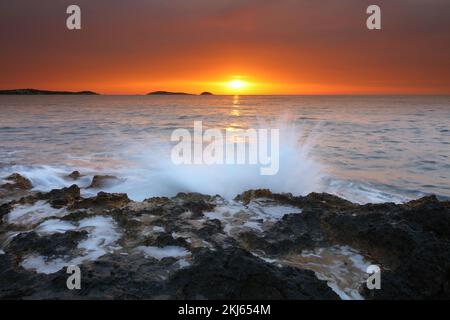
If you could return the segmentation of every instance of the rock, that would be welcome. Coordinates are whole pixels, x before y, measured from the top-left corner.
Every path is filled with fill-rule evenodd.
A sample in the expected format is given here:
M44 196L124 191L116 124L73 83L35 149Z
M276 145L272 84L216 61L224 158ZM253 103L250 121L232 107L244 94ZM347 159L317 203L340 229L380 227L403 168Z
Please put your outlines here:
M8 251L18 257L21 257L31 253L37 253L44 256L62 256L60 257L66 256L74 251L80 241L86 239L88 235L88 231L68 231L64 233L58 233L46 236L39 236L34 232L22 233L14 237L8 245L5 250L8 254Z
M73 171L73 172L65 177L69 178L73 180L76 180L80 178L81 177L82 177L81 173L78 171Z
M296 269L288 267L279 268L271 265L241 249L234 248L213 252L207 251L201 254L193 266L179 271L171 277L168 286L174 293L176 299L256 299L338 299L337 295L328 287L324 281L318 280L312 271Z
M32 184L30 180L24 177L17 173L14 173L4 179L11 182L9 182L0 186L0 188L2 188L8 190L20 189L21 190L28 190L33 188Z
M331 241L347 244L367 253L388 272L382 272L382 277L386 275L391 282L379 290L370 293L366 292L366 298L388 298L427 299L441 297L450 297L450 209L433 197L427 197L403 205L387 204L368 205L360 206L341 212L324 214L321 220L324 232Z
M69 186L71 187L60 189L54 189L47 193L43 194L41 193L36 196L40 199L48 200L52 207L59 208L71 205L77 201L81 199L80 192L80 188L76 185Z
M214 95L210 92L203 92L199 95L203 96L207 96Z
M45 275L32 273L26 271L22 268L16 265L14 257L7 254L0 255L0 299L21 299L35 292L37 287L42 284L47 280Z
M115 193L111 193L99 192L96 197L84 199L78 202L71 206L72 209L89 209L89 208L93 209L95 208L99 209L112 208L118 208L122 207L126 205L131 201L126 194Z
M232 203L229 212L225 208L227 201L223 198L195 193L180 193L173 197L154 197L141 202L131 201L126 194L99 192L96 197L84 198L75 184L70 187L32 194L0 205L0 258L0 298L61 299L91 298L96 299L336 299L337 295L304 264L294 259L305 258L304 252L314 252L310 256L317 257L322 249L348 247L367 263L380 265L382 272L382 289L373 291L360 287L360 293L367 299L450 299L450 204L431 196L398 205L393 203L359 205L326 193L312 193L306 196L273 193L269 190L249 190L236 198L242 203ZM67 277L65 270L46 275L23 269L21 263L26 255L39 255L46 259L71 258L80 255L79 243L88 239L91 246L99 246L112 237L116 239L100 258L79 264L83 274L83 290L67 290L65 284ZM52 234L43 234L37 229L9 224L3 217L19 206L32 204L39 200L48 201L53 207L66 209L67 215L60 217L47 217L44 221L52 220L52 227L63 226ZM264 206L294 206L293 212L264 223L259 215L245 221L251 208L245 205L257 199L257 208ZM352 256L345 260L334 261L335 256L326 256L322 263L339 266L336 277L341 277ZM94 221L98 225L79 228L83 220ZM242 229L235 225L230 229L230 218L243 225ZM155 248L163 257L159 259L150 254ZM67 225L77 227L79 231L64 231Z
M154 238L147 238L143 243L143 245L148 246L162 247L171 246L176 246L187 247L188 243L182 238L177 238L175 239L170 235L166 233L160 233Z
M114 183L119 181L119 179L117 177L109 175L95 175L91 183L87 188L101 188L109 186Z
M242 194L235 197L235 200L240 201L241 201L245 204L248 204L251 200L259 198L271 198L273 194L270 190L266 189L259 189L255 190L251 190L243 192Z

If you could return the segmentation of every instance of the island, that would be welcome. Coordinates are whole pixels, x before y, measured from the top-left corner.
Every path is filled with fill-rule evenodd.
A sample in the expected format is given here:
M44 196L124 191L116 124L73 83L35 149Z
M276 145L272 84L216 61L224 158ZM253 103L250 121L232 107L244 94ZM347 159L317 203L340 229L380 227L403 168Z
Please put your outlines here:
M199 95L205 96L214 95L210 92L203 92Z
M47 90L29 89L13 89L11 90L0 90L0 95L99 95L98 93L90 91L71 92L69 91L51 91Z
M151 92L146 95L192 95L192 94L181 92L176 92L160 91L153 91L155 92Z

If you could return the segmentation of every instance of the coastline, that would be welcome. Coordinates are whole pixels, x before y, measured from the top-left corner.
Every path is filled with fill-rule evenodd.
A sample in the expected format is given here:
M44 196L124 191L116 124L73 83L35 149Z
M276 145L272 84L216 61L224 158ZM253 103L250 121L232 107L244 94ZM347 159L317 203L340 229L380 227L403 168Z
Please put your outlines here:
M443 287L450 262L450 203L430 196L398 205L391 203L359 205L332 195L312 193L304 197L273 193L268 190L250 190L231 200L193 193L181 193L174 197L153 197L140 202L130 200L126 194L98 193L96 197L85 198L80 195L80 188L76 185L79 175L72 175L74 186L47 192L32 191L31 182L18 174L7 178L7 183L2 185L3 198L12 197L0 207L2 248L0 259L1 279L0 298L29 299L55 298L72 299L86 298L101 299L352 299L426 299L450 297L450 288ZM91 275L83 280L87 289L80 291L68 291L63 284L66 280L65 265L78 263L82 271ZM365 268L372 263L381 266L383 280L382 290L370 291L364 285Z

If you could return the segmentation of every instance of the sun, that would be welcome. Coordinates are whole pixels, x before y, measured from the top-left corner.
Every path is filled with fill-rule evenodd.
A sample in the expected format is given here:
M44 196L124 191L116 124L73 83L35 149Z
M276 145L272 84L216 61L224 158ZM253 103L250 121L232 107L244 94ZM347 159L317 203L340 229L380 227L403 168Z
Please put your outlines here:
M234 89L241 89L247 86L247 83L245 81L239 80L233 80L229 82L228 83L228 87Z

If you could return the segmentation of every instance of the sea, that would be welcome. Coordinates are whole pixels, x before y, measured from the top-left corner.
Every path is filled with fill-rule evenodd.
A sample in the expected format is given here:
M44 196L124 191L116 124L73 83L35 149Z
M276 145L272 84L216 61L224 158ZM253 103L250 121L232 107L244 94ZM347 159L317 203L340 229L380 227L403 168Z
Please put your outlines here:
M450 96L249 96L245 95L209 96L125 96L105 95L95 96L58 95L54 96L0 96L0 182L13 172L18 172L32 181L35 190L46 191L71 185L75 182L66 176L76 169L84 176L77 182L87 197L101 190L86 188L94 175L113 175L119 178L116 183L103 187L102 191L127 193L130 198L138 201L155 196L173 196L180 192L197 192L231 199L246 190L265 188L274 192L304 195L314 192L328 192L358 203L403 202L433 194L443 200L450 199ZM252 129L279 129L279 171L274 175L262 175L257 164L175 164L171 153L176 143L171 138L176 129L185 129L192 133L195 121L201 121L204 129L215 129L233 131Z

